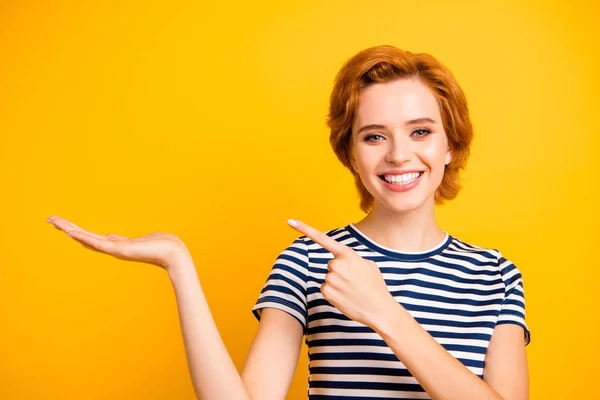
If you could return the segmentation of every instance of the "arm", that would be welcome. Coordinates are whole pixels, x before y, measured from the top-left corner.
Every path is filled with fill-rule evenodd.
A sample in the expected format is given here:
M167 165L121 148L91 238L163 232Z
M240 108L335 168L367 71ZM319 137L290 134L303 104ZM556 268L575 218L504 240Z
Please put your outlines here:
M286 312L273 308L264 308L262 312L258 331L251 346L241 373L243 382L254 399L267 400L285 399L295 371L301 347L303 335L302 325L296 319Z
M501 395L505 399L510 399L527 400L529 396L529 386L528 365L525 347L522 345L523 341L523 328L514 324L501 324L496 326L487 350L483 379Z
M294 318L279 310L265 310L256 338L250 349L250 354L243 380L248 382L248 388L242 381L225 347L216 327L201 287L192 258L183 242L175 235L163 232L155 232L135 239L116 234L103 235L88 231L62 218L54 216L46 220L57 229L63 231L86 248L109 255L122 260L141 262L158 266L166 270L174 287L187 359L193 385L198 399L224 400L273 399L284 398L296 365L303 332L302 327Z
M264 309L257 334L250 349L243 371L243 380L238 373L219 334L204 295L191 257L187 254L177 259L176 264L168 270L175 293L187 359L192 381L197 397L201 399L247 400L252 399L284 399L290 384L297 363L303 333L301 325L292 317L280 310Z
M377 331L396 355L432 398L438 400L464 399L483 400L520 400L528 398L528 385L527 364L523 339L523 328L517 325L498 325L493 334L487 353L484 373L485 379L481 380L448 352L408 313L404 307L392 299L384 308L381 316L372 328Z

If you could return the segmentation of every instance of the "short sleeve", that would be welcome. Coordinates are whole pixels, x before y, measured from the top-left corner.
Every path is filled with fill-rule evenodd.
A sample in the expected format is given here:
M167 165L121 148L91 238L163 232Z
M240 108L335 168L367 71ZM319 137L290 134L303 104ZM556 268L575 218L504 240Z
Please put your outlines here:
M525 306L524 285L522 276L520 270L511 262L498 253L498 262L501 274L505 287L505 292L497 324L515 324L521 326L524 330L524 336L525 346L529 345L531 338L531 333L526 323L525 314Z
M252 311L256 318L260 320L261 312L263 308L275 308L286 312L298 320L302 326L303 329L306 333L307 317L307 285L308 263L308 250L303 236L295 240L292 244L279 254L272 268L265 284Z

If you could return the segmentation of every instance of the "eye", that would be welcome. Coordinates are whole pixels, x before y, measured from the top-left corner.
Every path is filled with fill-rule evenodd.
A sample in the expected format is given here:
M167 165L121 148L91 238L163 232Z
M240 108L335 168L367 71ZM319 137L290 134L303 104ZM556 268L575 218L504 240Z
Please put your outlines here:
M431 133L431 130L424 128L420 128L422 129L418 129L412 132L412 136L413 135L418 138L424 137Z
M367 135L363 140L367 142L373 142L378 141L381 139L383 139L383 136L379 134L369 134L371 135Z

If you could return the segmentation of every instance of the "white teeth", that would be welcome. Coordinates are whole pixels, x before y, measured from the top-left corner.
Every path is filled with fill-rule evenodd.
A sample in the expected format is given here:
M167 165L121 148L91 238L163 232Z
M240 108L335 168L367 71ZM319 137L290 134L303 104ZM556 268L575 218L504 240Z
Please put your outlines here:
M410 172L412 173L408 173L400 175L385 175L384 178L388 183L405 185L414 181L419 177L421 173L417 172Z

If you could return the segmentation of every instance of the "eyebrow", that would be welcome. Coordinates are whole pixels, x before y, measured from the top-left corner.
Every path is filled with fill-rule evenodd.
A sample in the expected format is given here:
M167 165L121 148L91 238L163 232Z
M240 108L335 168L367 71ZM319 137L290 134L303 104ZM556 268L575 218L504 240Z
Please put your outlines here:
M407 126L424 123L434 123L436 122L432 119L427 117L422 117L424 118L419 118L410 120L405 123L405 126ZM370 124L368 125L363 126L357 131L357 135L358 134L364 131L376 129L383 129L387 128L383 125L379 124Z

